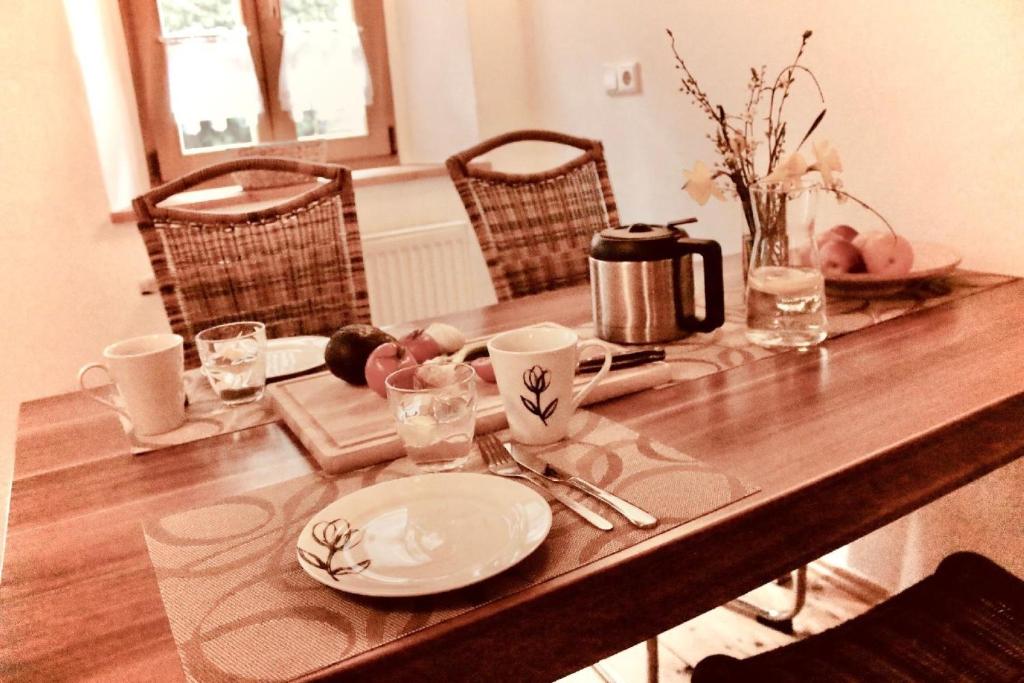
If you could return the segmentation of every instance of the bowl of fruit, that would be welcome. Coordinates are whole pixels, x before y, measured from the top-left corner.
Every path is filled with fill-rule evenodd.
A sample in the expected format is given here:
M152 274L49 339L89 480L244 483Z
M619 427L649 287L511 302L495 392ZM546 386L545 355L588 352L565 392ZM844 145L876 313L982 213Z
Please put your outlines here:
M954 271L961 259L960 255L948 246L927 242L912 242L901 235L887 231L875 231L860 233L850 225L837 225L816 237L822 271L829 291L833 293L872 296L890 296L922 281L947 275Z

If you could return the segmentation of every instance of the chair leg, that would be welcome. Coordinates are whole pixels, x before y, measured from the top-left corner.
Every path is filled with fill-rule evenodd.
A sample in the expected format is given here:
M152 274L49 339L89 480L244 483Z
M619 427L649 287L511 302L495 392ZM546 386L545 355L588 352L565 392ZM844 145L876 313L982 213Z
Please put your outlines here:
M806 601L807 581L807 569L805 565L792 572L793 582L793 604L788 610L779 610L763 608L741 599L730 602L726 606L742 614L755 618L759 623L787 634L793 634L793 619L802 609Z
M646 640L647 658L647 677L648 683L658 683L659 677L658 641L656 637Z

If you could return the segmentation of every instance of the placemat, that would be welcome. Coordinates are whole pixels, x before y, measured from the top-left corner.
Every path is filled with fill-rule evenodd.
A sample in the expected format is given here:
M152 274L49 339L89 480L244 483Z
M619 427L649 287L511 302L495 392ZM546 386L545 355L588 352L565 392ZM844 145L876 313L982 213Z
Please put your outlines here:
M139 436L132 431L130 420L119 414L121 425L129 440L132 453L138 455L169 446L190 442L245 429L275 421L278 417L267 395L257 401L237 406L227 406L222 403L199 370L195 369L185 372L185 390L189 401L186 411L184 423L176 429L162 434ZM116 403L121 403L120 395L112 390L110 399Z
M399 599L369 598L340 593L318 583L300 570L294 549L299 532L313 514L342 495L372 484L419 473L405 458L332 478L315 473L144 524L145 537L168 618L187 678L195 681L284 680L315 671L597 560L729 504L759 490L700 461L588 411L580 411L572 418L568 441L543 448L546 456L656 515L661 522L652 530L637 529L597 502L586 498L585 504L603 512L616 526L611 532L599 531L557 502L552 502L553 522L549 536L537 551L513 568L482 583L440 595ZM475 452L466 471L485 471Z

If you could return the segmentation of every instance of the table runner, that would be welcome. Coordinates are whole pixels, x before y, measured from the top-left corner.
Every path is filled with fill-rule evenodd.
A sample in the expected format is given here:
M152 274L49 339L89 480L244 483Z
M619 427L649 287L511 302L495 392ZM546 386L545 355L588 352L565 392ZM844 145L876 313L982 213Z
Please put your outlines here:
M832 339L892 319L960 299L1015 280L1012 276L958 270L947 278L922 281L894 295L885 297L868 297L854 294L844 295L829 291L827 295L828 338ZM664 345L674 381L694 379L787 351L783 349L770 350L753 345L745 336L746 314L741 282L726 283L726 323L712 334L699 334ZM593 336L593 325L588 323L576 329L582 336Z
M556 501L552 504L553 522L550 534L538 550L516 566L480 584L441 595L399 599L369 598L344 594L319 584L300 569L295 554L295 541L306 522L317 511L344 494L372 484L419 473L404 457L334 478L312 474L144 524L145 537L168 618L187 678L195 681L284 680L312 672L592 562L752 494L758 490L702 462L588 411L578 411L571 421L568 441L540 448L547 457L650 511L661 520L653 530L636 529L615 513L573 491L569 494L606 515L616 526L610 533L597 530ZM485 471L475 451L465 471Z
M953 301L1017 279L1007 276L959 270L948 277L923 281L894 295L885 297L845 296L829 292L827 296L827 312L830 330L829 338L834 338L886 320ZM743 290L739 278L730 278L726 285L726 323L712 334L699 334L664 345L675 381L693 379L773 355L781 351L760 348L746 340ZM196 372L186 373L190 405L184 426L169 433L141 438L130 434L131 452L139 454L173 445L195 441L268 423L278 419L267 398L253 404L228 409L220 403L202 376ZM576 328L583 338L594 337L593 324L589 322ZM123 419L122 423L127 433L129 426Z

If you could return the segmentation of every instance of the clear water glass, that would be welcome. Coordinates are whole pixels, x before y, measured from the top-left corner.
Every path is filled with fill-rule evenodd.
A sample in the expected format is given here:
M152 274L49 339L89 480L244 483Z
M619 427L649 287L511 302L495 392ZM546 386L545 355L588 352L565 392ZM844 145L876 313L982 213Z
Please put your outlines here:
M750 188L756 228L748 266L746 295L747 321L746 337L753 343L770 348L810 348L827 338L825 284L814 234L818 184L806 181L788 181L780 183L757 183Z
M429 364L397 370L389 375L385 381L390 409L396 421L396 429L410 460L422 470L434 472L460 468L467 462L473 444L477 396L476 373L467 363L453 364Z
M266 381L266 331L263 323L246 321L225 324L203 330L195 338L202 369L214 391L223 403L230 406L254 402L263 397Z

